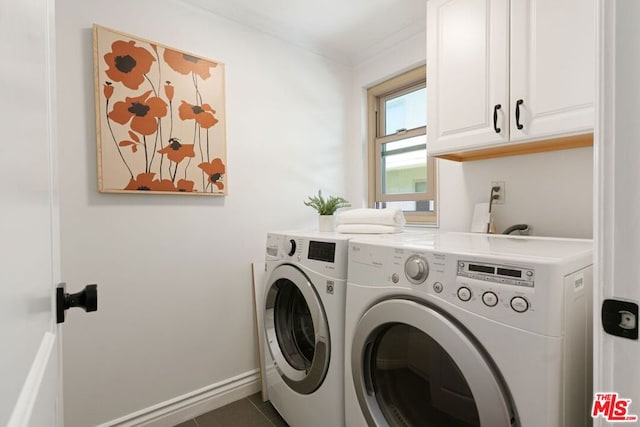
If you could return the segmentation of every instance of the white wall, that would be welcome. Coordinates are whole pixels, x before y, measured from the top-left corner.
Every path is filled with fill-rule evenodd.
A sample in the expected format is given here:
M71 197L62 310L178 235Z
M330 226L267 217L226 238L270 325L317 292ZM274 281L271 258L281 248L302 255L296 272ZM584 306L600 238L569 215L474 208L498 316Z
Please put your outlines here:
M445 165L448 161L440 159L441 229L458 229L469 226L474 203L488 202L492 181L505 181L505 205L494 205L493 212L497 231L501 232L510 225L521 223L529 224L532 235L591 238L593 230L592 217L593 183L592 148L576 149L471 162L466 162L461 165ZM453 168L457 169L451 174Z
M518 222L530 224L532 235L592 238L592 212L593 188L592 147L570 150L461 163L438 159L439 210L439 226L444 230L467 231L470 225L474 204L488 201L492 181L505 181L506 201L504 205L495 205L493 211L498 232ZM425 34L421 33L390 48L354 68L351 108L355 119L351 126L351 155L360 155L359 169L350 171L349 179L361 189L364 206L366 198L366 89L387 78L425 63L426 59Z
M64 328L64 363L66 427L84 427L103 423L256 368L250 261L264 259L263 247L268 229L314 227L317 215L301 202L320 188L331 194L345 194L349 156L346 149L349 81L349 69L263 34L173 0L158 2L153 0L93 2L58 0L56 4L57 67L60 162L62 276L72 292L89 283L99 283L99 312L88 314L72 309ZM96 23L220 61L226 64L228 198L101 194L97 193L92 44L91 24Z

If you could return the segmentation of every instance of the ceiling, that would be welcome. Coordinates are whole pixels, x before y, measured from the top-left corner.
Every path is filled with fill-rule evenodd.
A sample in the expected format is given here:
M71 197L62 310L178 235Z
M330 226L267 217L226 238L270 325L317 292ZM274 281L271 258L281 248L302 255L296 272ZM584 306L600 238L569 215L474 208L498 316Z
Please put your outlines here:
M353 65L358 64L378 51L425 30L426 0L182 0L186 3L205 9L218 15L274 36L340 62Z

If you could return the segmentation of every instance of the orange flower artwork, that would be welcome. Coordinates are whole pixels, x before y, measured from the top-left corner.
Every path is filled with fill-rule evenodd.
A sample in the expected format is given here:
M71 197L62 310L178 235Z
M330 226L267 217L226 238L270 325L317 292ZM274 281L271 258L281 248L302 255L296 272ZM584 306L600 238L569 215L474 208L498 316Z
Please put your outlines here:
M155 184L154 185L153 179L156 173L140 173L136 178L132 178L124 190L149 191L151 191Z
M210 105L204 103L202 106L190 104L183 100L179 108L179 117L183 120L190 120L195 119L199 126L206 129L215 125L218 121L214 115L216 111L212 109Z
M167 81L164 87L166 96L170 103L173 99L173 97L175 92L175 88Z
M132 178L129 183L124 190L145 191L177 191L175 186L171 180L167 179L159 180L155 178L155 173L141 173L134 179Z
M103 93L106 99L109 100L113 94L114 88L111 83L112 82L105 82L103 89Z
M132 40L127 41L117 40L112 45L112 51L104 55L104 59L109 67L105 72L108 77L114 81L120 82L130 89L138 89L145 79L145 75L149 72L155 59L151 53L146 49L142 47L136 46L136 42Z
M166 154L168 159L176 163L180 163L186 156L192 158L196 156L193 148L195 144L182 144L174 137L167 146L161 150L158 150L158 153L162 154Z
M179 179L177 185L178 191L183 192L192 192L194 188L195 183L193 181L189 181L184 179Z
M100 192L109 193L202 195L227 196L226 154L225 65L221 62L205 58L94 24L94 60L98 158L98 186ZM213 43L210 50L217 50Z
M197 166L206 174L209 183L214 185L221 190L224 188L224 184L220 181L223 179L226 169L224 164L221 159L217 158L209 163L202 163Z
M152 91L148 91L139 96L132 98L126 97L124 101L119 101L115 103L113 109L108 115L110 119L120 124L125 124L131 121L131 129L143 135L151 135L155 133L157 129L157 118L164 117L167 113L167 104L161 98L155 97L149 97Z
M214 68L218 65L217 63L201 59L191 55L172 50L165 50L163 56L166 63L174 70L182 74L187 75L193 73L198 75L201 79L206 80L211 76L210 68Z

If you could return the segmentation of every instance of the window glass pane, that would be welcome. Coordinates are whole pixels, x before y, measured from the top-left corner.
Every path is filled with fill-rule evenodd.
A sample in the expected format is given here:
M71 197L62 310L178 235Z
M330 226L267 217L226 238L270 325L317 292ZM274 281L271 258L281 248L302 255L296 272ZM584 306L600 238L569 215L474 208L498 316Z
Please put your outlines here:
M398 208L406 212L422 212L422 213L435 211L435 200L429 200L419 201L411 200L409 201L400 201L378 202L376 205L377 208L383 208L387 207L392 208Z
M417 191L424 192L426 188L427 169L426 136L423 135L403 140L383 144L381 154L382 194L401 194L414 193Z
M397 97L386 99L383 106L385 115L384 135L388 135L396 133L399 129L414 129L419 127L426 126L426 88L423 88L407 93Z

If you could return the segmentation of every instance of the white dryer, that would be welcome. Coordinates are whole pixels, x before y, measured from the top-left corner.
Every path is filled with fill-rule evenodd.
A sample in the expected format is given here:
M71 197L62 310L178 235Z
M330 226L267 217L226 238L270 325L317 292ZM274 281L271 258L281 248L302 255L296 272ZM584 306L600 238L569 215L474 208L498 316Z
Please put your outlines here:
M268 398L291 427L344 427L344 326L348 244L349 236L336 233L304 232L284 232L280 233L269 233L267 239L265 303L263 312L265 328L265 370Z
M350 241L345 332L345 415L348 427L389 426L575 427L589 425L589 405L592 399L591 362L592 240L519 237L462 233L440 233L430 236L381 241L357 239Z

